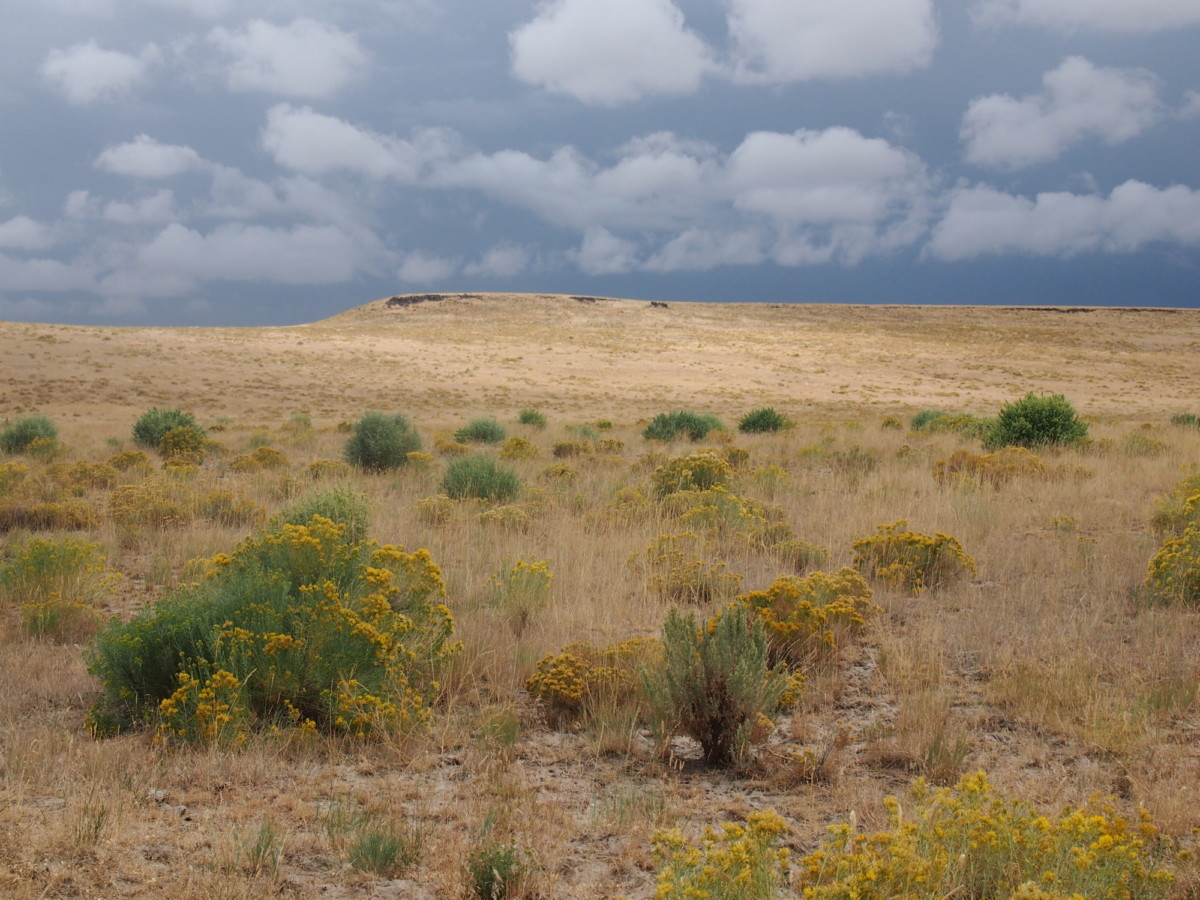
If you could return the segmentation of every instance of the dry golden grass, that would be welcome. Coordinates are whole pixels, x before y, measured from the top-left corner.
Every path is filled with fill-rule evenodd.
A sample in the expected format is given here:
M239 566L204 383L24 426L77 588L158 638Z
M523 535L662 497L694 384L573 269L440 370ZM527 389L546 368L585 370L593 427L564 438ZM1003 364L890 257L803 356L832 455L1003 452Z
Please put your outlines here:
M1155 500L1200 460L1200 431L1170 426L1171 413L1200 410L1200 312L1099 310L1073 313L1007 309L670 304L491 295L388 310L381 301L314 325L269 329L106 329L0 323L0 418L43 413L58 423L67 459L102 461L128 442L131 422L150 405L190 408L228 451L208 458L188 487L230 489L273 512L317 487L308 464L340 457L346 435L335 428L371 409L403 412L432 443L478 415L493 415L539 450L535 458L511 460L526 488L504 513L484 517L485 504L455 503L441 522L419 512L420 500L436 496L445 458L390 474L342 476L370 497L373 538L429 551L443 570L464 650L445 676L432 732L415 738L303 746L265 737L240 750L162 748L140 733L94 742L83 725L96 691L79 647L25 637L12 604L0 601L0 894L17 898L54 897L468 897L466 859L485 842L514 840L533 860L521 897L603 898L653 896L649 833L660 825L696 826L774 806L791 824L794 849L806 849L853 810L863 828L883 823L880 799L920 773L940 782L977 768L1009 794L1052 806L1112 793L1125 811L1145 807L1167 834L1186 839L1199 824L1200 623L1194 610L1142 604L1136 593L1161 538L1148 527ZM667 764L622 723L580 732L548 730L522 689L538 658L576 639L604 643L658 632L666 611L635 559L657 535L683 529L656 503L609 509L619 489L647 487L654 464L696 448L645 444L640 429L652 414L680 407L719 414L731 427L744 412L772 404L797 422L795 430L771 435L714 434L703 446L744 448L750 459L735 485L744 496L778 504L798 538L829 550L831 571L851 562L850 542L902 517L916 530L954 534L979 564L978 576L918 597L876 586L881 612L861 641L811 677L802 705L773 735L750 772L733 774ZM999 486L934 478L935 462L978 440L880 427L925 407L985 416L1029 390L1063 392L1092 423L1093 448L1044 455L1058 477L1018 476ZM250 529L201 518L168 527L120 529L109 512L110 487L85 492L101 523L89 532L122 577L108 611L125 617L171 590L189 559L231 549ZM422 861L394 879L352 868L338 823L358 817L412 823L423 835ZM488 580L512 560L549 560L554 577L548 603L522 628L491 601ZM718 549L745 589L766 588L782 571L770 555L728 540ZM555 459L552 448L603 417L624 451ZM255 473L230 471L230 460L265 440L288 455L289 468ZM551 419L544 431L514 423L528 405ZM1135 432L1165 444L1157 455L1126 441ZM754 469L775 465L787 479L753 478ZM788 752L808 747L817 764L800 766ZM30 535L6 532L0 558ZM576 473L568 480L546 472L563 461ZM27 460L34 477L50 463Z

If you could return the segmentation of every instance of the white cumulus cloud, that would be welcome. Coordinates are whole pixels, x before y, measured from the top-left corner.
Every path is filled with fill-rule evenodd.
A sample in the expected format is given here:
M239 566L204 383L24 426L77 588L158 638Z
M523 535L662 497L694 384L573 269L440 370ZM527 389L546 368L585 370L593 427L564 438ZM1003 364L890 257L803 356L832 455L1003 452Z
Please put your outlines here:
M939 41L932 0L855 0L851 2L816 2L796 0L729 0L728 24L736 45L736 77L742 81L779 83L817 79L855 78L869 75L906 72L927 65Z
M222 27L213 28L208 39L229 58L228 83L231 89L239 91L260 91L298 97L325 98L334 94L358 76L367 64L368 58L356 37L331 25L306 18L298 18L289 25L280 26L261 20L256 20L235 31Z
M763 262L766 256L763 246L763 234L755 230L737 229L730 232L700 228L691 228L670 240L645 262L643 268L648 271L664 272L687 271L705 271L724 265L751 265Z
M527 269L531 260L531 255L528 249L512 243L505 242L490 249L476 262L468 264L464 269L464 273L471 276L479 275L506 278L514 277Z
M1200 24L1200 5L1193 0L983 0L974 7L977 20L987 24L1010 22L1068 32L1091 30L1124 33L1145 33Z
M1160 118L1159 81L1153 74L1141 69L1098 67L1081 57L1073 56L1043 76L1043 92L1018 99L1002 93L973 99L964 117L960 135L966 144L966 160L979 165L1016 168L1055 159L1069 147L1089 137L1098 137L1113 145L1136 136Z
M162 143L142 133L132 141L106 148L95 160L95 167L110 173L132 177L158 179L172 178L190 171L202 170L208 166L201 156L193 149L187 146Z
M427 286L446 280L457 273L459 267L454 261L418 251L405 254L397 273L400 282Z
M161 56L154 45L147 45L139 56L103 49L94 38L64 50L50 50L41 67L41 73L46 82L70 102L81 105L114 98L131 90L146 78L151 64Z
M447 155L454 140L453 133L439 129L427 129L417 132L411 140L377 134L335 117L315 112L309 107L298 108L288 104L279 104L269 110L262 136L262 145L280 165L312 176L338 171L349 171L377 179L393 179L404 182L414 181L425 165Z
M1157 242L1200 247L1200 192L1180 184L1161 189L1133 179L1114 188L1108 196L1055 192L1040 193L1032 199L981 186L958 189L952 196L947 212L935 229L925 252L933 257L948 262L986 255L1019 254L1065 258L1087 252L1131 253Z
M45 249L56 243L53 229L25 215L19 215L5 222L0 222L0 249L7 249L33 251Z
M164 189L153 194L131 202L111 201L105 205L102 214L103 219L119 224L129 225L146 224L161 224L171 222L178 218L175 203L174 192Z
M627 273L638 266L638 249L632 241L618 237L602 226L592 226L585 231L581 245L575 255L576 263L583 272L591 275Z
M695 33L685 27L683 13L671 0L555 0L542 6L536 18L513 31L509 37L514 75L520 80L589 104L613 106L638 100L648 96L690 94L697 90L705 74L715 67L711 51Z

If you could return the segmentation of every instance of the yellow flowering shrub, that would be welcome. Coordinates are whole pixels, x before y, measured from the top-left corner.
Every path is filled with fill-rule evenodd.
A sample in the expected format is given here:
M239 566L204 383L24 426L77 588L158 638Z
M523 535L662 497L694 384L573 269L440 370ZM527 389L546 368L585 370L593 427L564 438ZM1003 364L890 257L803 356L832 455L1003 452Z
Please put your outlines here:
M163 740L238 743L249 731L291 728L357 736L422 728L431 720L430 702L436 689L435 671L441 659L457 650L441 572L425 549L409 553L400 548L345 540L346 526L316 515L305 525L282 524L274 531L248 538L232 552L204 561L205 579L180 590L126 623L115 623L100 634L88 664L104 690L91 722L101 734L139 725L154 725Z
M1183 479L1173 487L1171 491L1157 499L1153 516L1151 522L1158 531L1174 534L1182 533L1189 525L1200 523L1200 473L1195 473Z
M965 450L957 450L948 458L936 462L933 471L935 479L942 483L960 481L977 481L997 487L1017 477L1033 477L1047 474L1047 467L1036 454L1022 447L1006 447L984 455L977 455Z
M692 531L676 534L665 534L658 537L648 545L642 556L649 571L649 589L663 601L702 605L714 600L725 600L733 596L740 586L742 576L726 571L726 564L722 562L710 562L701 556L704 541Z
M227 488L212 488L196 500L197 513L207 519L228 525L259 525L266 521L267 516L265 508L246 497Z
M504 459L529 459L537 457L539 450L531 441L523 437L510 437L502 443L498 455Z
M900 897L920 900L961 896L986 900L1084 899L1091 900L1157 900L1167 895L1173 876L1159 864L1162 853L1155 829L1144 815L1135 824L1119 816L1110 804L1096 798L1083 807L1048 816L1031 805L996 794L982 771L964 776L955 787L931 791L921 779L911 789L912 809L907 815L897 799L887 798L888 830L862 834L849 825L834 825L821 847L800 861L798 882L806 900L855 900L870 897Z
M309 476L316 480L327 479L339 479L348 478L351 473L351 466L343 460L333 459L320 459L309 464L307 468Z
M121 472L133 471L142 474L148 474L152 467L149 458L145 452L140 450L126 450L111 456L107 461L109 465Z
M553 578L548 560L528 562L521 558L511 563L506 561L501 570L490 578L486 586L490 605L505 618L515 635L519 637L548 602Z
M116 487L109 496L108 505L109 514L123 539L133 539L145 529L160 530L164 528L186 524L194 518L197 499L195 491L188 485L163 473L158 473L138 482Z
M1150 562L1146 586L1152 598L1164 602L1177 602L1200 605L1200 521L1187 527L1180 536L1167 539Z
M878 526L877 534L852 542L855 553L853 564L861 572L892 586L905 589L914 594L919 594L928 589L935 590L968 573L976 573L976 562L964 551L957 538L941 533L933 535L908 530L906 520L899 520L895 523Z
M158 442L156 448L164 460L174 460L198 465L204 460L206 436L203 430L194 425L180 425L164 432Z
M636 700L640 695L640 670L661 653L661 643L655 638L632 638L603 648L587 642L576 642L566 645L556 654L548 654L538 661L535 673L526 681L526 691L539 702L548 720L555 727L587 717L595 708L608 708Z
M13 601L19 606L23 623L28 633L63 641L81 640L94 634L106 617L99 606L113 593L120 575L108 569L98 544L72 537L56 539L32 538L16 549L9 558L0 563L0 596Z
M750 813L744 823L726 822L718 828L706 827L698 842L689 842L680 829L658 830L652 837L657 873L656 900L773 900L787 884L791 852L778 846L788 829L783 819L773 810Z
M232 459L229 464L230 471L244 473L253 473L270 470L284 469L290 467L290 461L284 453L276 448L269 446L261 446L248 453L240 454Z
M805 577L783 576L764 591L750 591L734 599L754 612L764 623L773 659L795 666L831 652L844 644L850 635L861 630L876 608L872 602L872 592L866 581L856 570L846 567L835 573L815 572Z
M661 497L683 490L696 490L703 491L718 485L726 485L732 476L733 466L727 459L714 451L702 451L682 457L675 457L656 469L652 475L651 480L656 494Z

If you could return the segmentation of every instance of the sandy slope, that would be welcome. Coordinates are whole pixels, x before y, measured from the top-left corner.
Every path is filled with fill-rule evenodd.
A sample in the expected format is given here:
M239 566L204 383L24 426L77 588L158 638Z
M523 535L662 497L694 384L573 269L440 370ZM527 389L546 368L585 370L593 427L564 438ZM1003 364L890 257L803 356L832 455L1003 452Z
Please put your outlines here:
M901 413L929 406L983 414L1029 390L1064 392L1086 413L1105 416L1193 411L1200 393L1200 310L1066 309L673 303L666 309L636 300L581 300L559 295L455 295L402 308L377 300L320 323L278 328L113 328L0 323L0 416L9 417L52 407L60 420L79 419L122 431L138 412L152 405L183 405L207 420L220 415L269 422L302 410L322 420L351 418L365 408L399 409L433 425L485 410L506 416L531 403L553 413L624 417L684 406L732 416L763 403L831 418L863 410Z

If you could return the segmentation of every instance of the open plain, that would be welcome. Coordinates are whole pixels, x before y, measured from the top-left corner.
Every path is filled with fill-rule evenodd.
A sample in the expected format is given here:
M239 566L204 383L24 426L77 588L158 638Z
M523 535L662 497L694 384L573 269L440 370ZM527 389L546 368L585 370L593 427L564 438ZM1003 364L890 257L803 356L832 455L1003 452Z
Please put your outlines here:
M95 605L123 621L198 577L189 561L229 552L279 510L335 486L367 497L370 536L380 543L426 549L440 568L462 648L441 672L428 729L370 737L255 734L239 746L173 743L150 727L95 740L86 724L101 687L87 669L89 634L32 634L17 602L0 595L0 894L13 897L480 897L471 865L485 847L513 847L520 872L507 897L600 898L656 896L652 834L676 826L691 840L704 828L771 808L783 816L794 860L816 849L830 824L851 821L866 833L885 826L884 796L902 796L918 776L945 786L978 769L1004 794L1054 813L1099 793L1131 821L1144 809L1157 827L1172 898L1197 896L1200 872L1188 855L1200 820L1200 621L1194 607L1147 599L1147 566L1167 537L1160 500L1200 465L1200 428L1171 419L1200 412L1200 310L670 303L546 295L450 294L404 303L379 300L314 324L255 329L112 328L0 323L0 421L45 414L58 426L58 444L41 455L2 457L0 564L36 539L82 538L97 544L113 577ZM701 565L721 565L745 593L814 569L655 495L653 475L672 460L708 449L730 464L729 489L798 543L820 549L830 573L853 563L852 543L899 519L918 532L954 535L977 569L920 594L872 580L874 610L859 634L806 671L805 690L737 768L704 767L686 734L658 746L640 715L555 723L525 686L540 659L577 640L602 645L659 634L669 607L684 601L664 589L649 548L663 535L693 534ZM985 420L1029 392L1064 395L1089 425L1089 439L997 477L947 477L940 460L986 453L972 430L910 428L922 409ZM134 447L130 427L150 407L190 410L212 439L197 465L172 468L151 452L147 463L83 485L62 474L80 460L97 466ZM461 446L454 431L485 415L528 444L478 448L515 469L523 488L504 504L445 499L442 476ZM404 414L423 437L423 455L399 469L374 474L318 463L341 458L350 426L370 409ZM351 850L363 822L402 823L421 850L409 865L373 869ZM131 521L117 492L155 478L183 487L182 511L160 521ZM641 432L655 414L682 409L714 414L726 425L700 441L647 442ZM535 605L516 606L496 588L518 560L547 562L553 580ZM795 426L772 434L739 433L746 412L771 406ZM85 513L40 529L21 510L68 501ZM234 519L206 513L203 500L222 490L252 511ZM268 468L235 463L272 446L284 461ZM711 616L728 597L702 595L688 608ZM517 424L524 409L541 411L546 427ZM777 896L799 896L794 878Z

